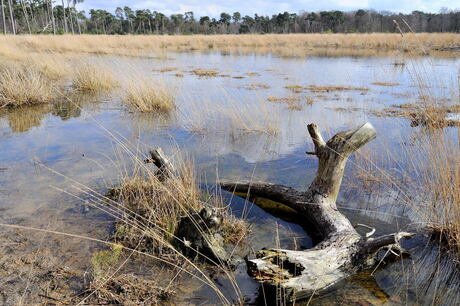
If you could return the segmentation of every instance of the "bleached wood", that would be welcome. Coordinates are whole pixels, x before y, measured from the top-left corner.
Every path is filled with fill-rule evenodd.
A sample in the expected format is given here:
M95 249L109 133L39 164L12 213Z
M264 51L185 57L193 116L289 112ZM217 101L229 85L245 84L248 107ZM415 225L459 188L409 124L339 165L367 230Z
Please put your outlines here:
M247 260L248 272L251 276L265 284L283 289L285 298L289 300L307 297L326 288L355 273L360 269L367 268L374 264L378 252L383 248L392 248L398 251L403 251L399 244L400 239L412 237L409 233L397 233L373 239L365 239L357 232L348 219L337 210L336 201L348 157L354 152L375 138L376 134L375 130L369 122L359 127L349 131L340 132L325 142L318 128L314 123L307 126L315 148L314 154L319 160L316 176L305 192L300 191L290 187L262 182L248 182L222 183L221 187L225 190L232 192L246 193L250 196L262 197L279 202L297 211L305 221L301 224L308 228L313 228L321 241L314 248L304 251L282 250L278 249L262 250L255 254L256 258Z

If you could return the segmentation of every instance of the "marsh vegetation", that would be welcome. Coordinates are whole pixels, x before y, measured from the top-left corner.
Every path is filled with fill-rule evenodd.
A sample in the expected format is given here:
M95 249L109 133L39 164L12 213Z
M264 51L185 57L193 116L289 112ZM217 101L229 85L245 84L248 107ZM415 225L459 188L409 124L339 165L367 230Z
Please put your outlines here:
M413 304L423 302L453 304L460 301L458 263L460 244L459 54L438 50L460 45L459 34L361 34L292 35L212 36L0 36L0 136L0 186L2 238L3 243L1 273L8 276L8 285L1 289L6 304L31 301L73 303L224 303L264 302L263 289L245 273L244 256L263 248L281 248L302 251L319 243L286 206L249 195L224 193L218 186L221 181L262 180L305 190L315 175L317 160L304 152L313 151L306 135L306 123L318 123L328 137L368 121L376 128L377 139L351 156L336 205L364 238L368 227L379 236L403 230L418 234L403 246L412 256L394 262L382 251L382 264L309 298L309 302L320 304L346 295L350 303L381 302ZM161 146L177 172L165 178L146 153ZM211 240L225 246L221 249L208 248ZM182 231L184 224L197 230Z

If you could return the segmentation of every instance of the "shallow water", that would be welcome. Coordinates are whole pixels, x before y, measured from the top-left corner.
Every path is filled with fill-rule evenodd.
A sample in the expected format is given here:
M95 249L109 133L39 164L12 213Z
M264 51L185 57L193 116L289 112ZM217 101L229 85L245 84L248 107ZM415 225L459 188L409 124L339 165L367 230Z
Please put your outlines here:
M458 58L436 58L414 59L405 67L393 66L394 58L309 57L302 59L288 59L266 55L238 56L215 53L183 53L170 55L170 59L122 58L95 57L91 59L115 69L122 83L135 74L151 77L173 86L177 96L177 111L167 118L151 114L130 113L121 103L121 91L90 97L68 96L74 101L21 109L0 110L0 195L1 223L14 223L104 239L111 231L111 217L88 206L89 200L81 190L81 184L103 193L131 171L133 162L128 150L136 155L147 153L148 149L160 146L170 155L180 154L193 159L203 186L211 186L218 180L236 180L249 178L283 184L302 189L312 180L316 169L316 158L304 154L312 148L306 132L306 123L317 123L328 137L339 131L370 121L377 130L378 138L367 146L366 151L386 153L380 164L387 169L408 169L405 146L414 137L423 132L423 127L412 127L407 119L375 117L372 112L396 104L417 103L419 96L417 73L429 76L429 92L441 99L454 99L460 63ZM375 227L379 235L400 229L406 230L414 220L407 208L397 203L394 194L365 192L345 182L353 176L358 160L354 157L349 161L338 205L354 224L363 223ZM358 279L346 280L313 302L329 304L347 294L350 303L355 302L410 304L419 302L431 293L420 292L408 285L406 289L394 288L401 277L399 270L417 266L416 259L411 259L380 269L372 276L366 274ZM244 217L253 224L253 235L249 244L255 249L275 246L277 232L281 247L311 248L312 241L300 226L274 217L252 203L233 196L232 201L233 214ZM66 261L83 262L98 246L79 247L79 241L60 241L68 249ZM234 273L249 300L254 300L259 286L246 276L244 263ZM316 93L308 90L296 94L284 86L351 86L355 89ZM215 297L206 287L192 291L186 300L193 303L216 303ZM286 103L267 102L268 97L298 97L301 110L290 110ZM209 78L198 77L189 72L196 68L217 70L221 76ZM418 238L408 246L423 248L425 239ZM231 287L222 279L222 290L232 297ZM458 128L446 128L443 132L458 135ZM158 71L166 67L177 68L168 72ZM389 86L372 84L377 82L394 83ZM46 243L57 246L55 239ZM314 99L312 104L307 104L307 98Z

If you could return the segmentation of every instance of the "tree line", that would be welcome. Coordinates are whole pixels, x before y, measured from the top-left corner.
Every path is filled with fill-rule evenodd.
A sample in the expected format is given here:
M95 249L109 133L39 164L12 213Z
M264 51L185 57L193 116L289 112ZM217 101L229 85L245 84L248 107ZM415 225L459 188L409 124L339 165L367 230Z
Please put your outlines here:
M65 33L80 34L86 33L91 34L235 34L258 33L330 33L399 32L398 26L394 23L395 19L404 31L423 32L460 32L460 10L441 9L440 13L428 13L417 11L407 14L362 9L349 12L344 12L339 10L314 12L302 11L295 13L284 12L270 16L264 16L256 14L252 16L247 15L243 16L239 12L227 13L223 11L218 19L207 16L196 17L192 11L181 14L175 14L168 16L160 12L148 9L140 10L134 10L127 6L116 8L113 13L99 9L92 9L87 12L78 10L76 6L84 0L0 0L2 24L3 33L21 34L25 33L34 34L42 33L47 34L61 34Z

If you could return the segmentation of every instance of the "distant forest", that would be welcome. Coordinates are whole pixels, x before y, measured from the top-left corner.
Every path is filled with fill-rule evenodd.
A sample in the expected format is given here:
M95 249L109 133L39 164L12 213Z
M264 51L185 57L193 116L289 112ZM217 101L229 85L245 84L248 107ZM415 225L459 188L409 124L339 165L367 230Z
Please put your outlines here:
M420 11L414 11L410 14L398 14L391 12L360 9L356 11L346 12L336 10L332 11L308 12L308 7L298 13L285 12L269 16L261 16L257 14L253 16L243 16L238 12L228 13L222 12L219 19L206 16L196 17L193 12L186 12L167 16L160 12L148 9L140 10L134 10L129 7L119 7L112 13L105 10L98 10L92 9L87 12L78 10L78 4L84 0L0 0L1 28L3 33L24 34L60 34L67 33L80 34L84 33L95 34L235 34L258 33L336 33L399 32L395 19L403 32L460 32L460 11L443 9L438 13L427 13Z

